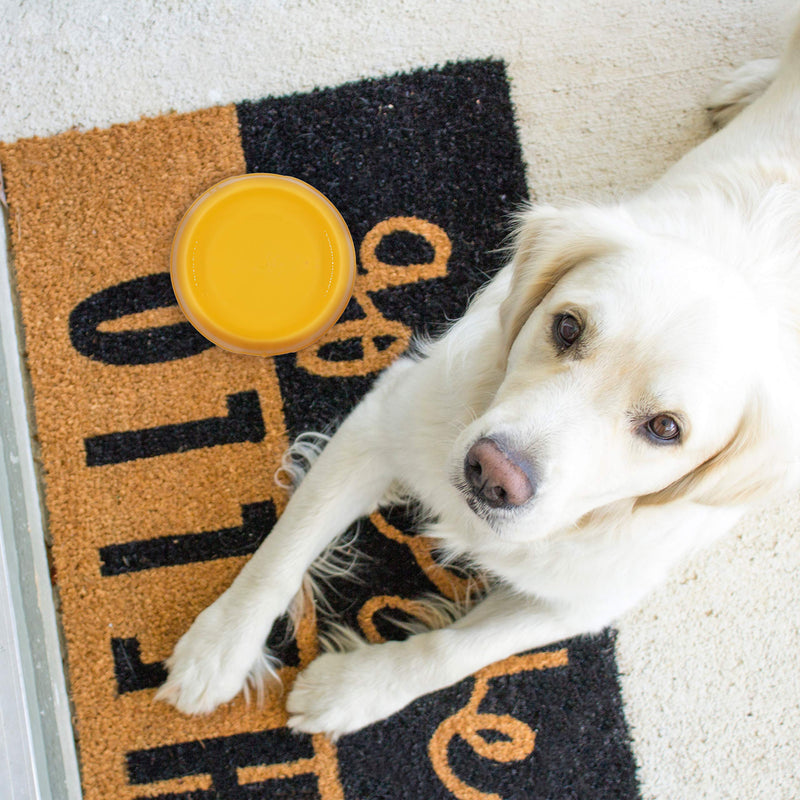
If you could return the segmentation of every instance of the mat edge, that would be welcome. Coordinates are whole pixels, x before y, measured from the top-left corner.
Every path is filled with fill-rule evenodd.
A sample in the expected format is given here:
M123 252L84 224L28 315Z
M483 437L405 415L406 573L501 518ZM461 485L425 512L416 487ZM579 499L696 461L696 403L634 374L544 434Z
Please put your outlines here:
M40 799L80 800L82 793L55 603L52 593L43 524L43 506L33 453L32 430L25 390L27 379L23 369L22 348L13 296L8 217L3 209L0 215L0 483L5 489L0 496L0 546L9 582L7 595L16 635L13 645L20 672L15 691L27 725L26 763L11 765L26 776L22 786L11 785L12 797L22 799L29 795L16 793L18 787L27 792L24 784L33 785Z

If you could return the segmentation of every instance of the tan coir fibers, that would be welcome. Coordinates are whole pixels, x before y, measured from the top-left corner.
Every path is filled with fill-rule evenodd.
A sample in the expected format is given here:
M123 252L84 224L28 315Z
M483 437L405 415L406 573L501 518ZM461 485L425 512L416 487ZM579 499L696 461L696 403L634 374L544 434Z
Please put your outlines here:
M169 244L181 216L193 199L216 181L245 171L234 107L225 107L183 116L171 116L100 131L24 141L0 150L10 204L10 229L46 488L46 507L67 649L69 676L86 799L141 797L143 788L127 784L125 753L167 743L262 729L283 723L280 704L244 711L241 700L210 717L187 718L163 704L153 705L151 691L118 693L110 640L137 637L143 663L162 661L195 615L224 589L241 566L242 557L171 567L168 581L158 569L111 576L101 575L98 551L115 543L242 525L241 505L271 499L279 509L285 501L271 479L287 444L276 377L271 361L237 357L213 347L190 359L131 366L111 365L85 357L71 345L69 316L80 302L107 287L168 269ZM226 415L227 395L257 390L266 433L262 440L101 466L87 466L85 439L117 431L134 431ZM208 775L160 783L158 794L204 788ZM335 785L335 761L323 758L317 766L324 779ZM178 311L149 312L159 325L179 321ZM321 738L317 752L323 757L331 747Z

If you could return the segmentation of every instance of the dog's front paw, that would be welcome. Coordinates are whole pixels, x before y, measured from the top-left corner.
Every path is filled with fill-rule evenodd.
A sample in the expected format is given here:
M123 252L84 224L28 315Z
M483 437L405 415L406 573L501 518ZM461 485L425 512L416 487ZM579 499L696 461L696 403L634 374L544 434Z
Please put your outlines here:
M355 731L389 716L402 708L415 697L398 677L399 665L388 651L394 643L366 646L348 653L327 653L314 660L308 668L299 675L287 699L287 709L290 715L289 725L293 730L309 733L326 733L332 738Z
M275 673L270 657L265 653L262 639L239 620L230 620L221 598L201 613L188 631L178 642L171 657L166 662L169 674L167 680L157 693L155 699L170 703L183 713L190 714L210 713L219 705L232 699L250 682L260 694L264 682Z

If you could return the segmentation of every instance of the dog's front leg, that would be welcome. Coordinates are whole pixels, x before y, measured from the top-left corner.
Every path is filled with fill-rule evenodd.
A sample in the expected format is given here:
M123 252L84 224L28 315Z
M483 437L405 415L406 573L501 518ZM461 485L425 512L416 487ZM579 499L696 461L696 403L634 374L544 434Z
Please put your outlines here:
M502 588L494 591L462 618L446 628L415 635L404 641L362 646L349 652L323 654L299 675L287 701L291 728L308 733L324 732L334 737L351 732L391 715L422 695L447 687L487 665L522 651L539 647L583 633L600 629L611 621L612 616L596 609L588 616L576 609L556 608Z
M170 674L155 699L168 701L185 713L206 713L235 696L249 680L258 684L269 671L264 645L275 619L284 613L301 586L304 573L321 551L356 519L373 511L392 480L391 459L382 451L385 379L348 417L320 455L296 491L278 522L229 588L195 620L188 632L180 639L167 663Z

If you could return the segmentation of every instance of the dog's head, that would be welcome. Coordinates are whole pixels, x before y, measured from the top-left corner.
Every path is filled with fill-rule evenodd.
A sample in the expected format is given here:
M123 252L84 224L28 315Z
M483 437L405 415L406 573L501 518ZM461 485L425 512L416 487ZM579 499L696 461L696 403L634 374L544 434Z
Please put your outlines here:
M625 500L637 506L682 502L729 506L744 504L781 485L795 468L796 426L792 402L798 399L797 380L781 361L782 319L776 308L764 308L743 275L678 240L642 231L623 208L601 209L582 207L561 211L549 208L532 209L522 219L516 242L510 291L499 309L506 373L490 405L458 438L452 463L458 484L473 511L499 533L513 541L537 538L575 524L585 515Z

